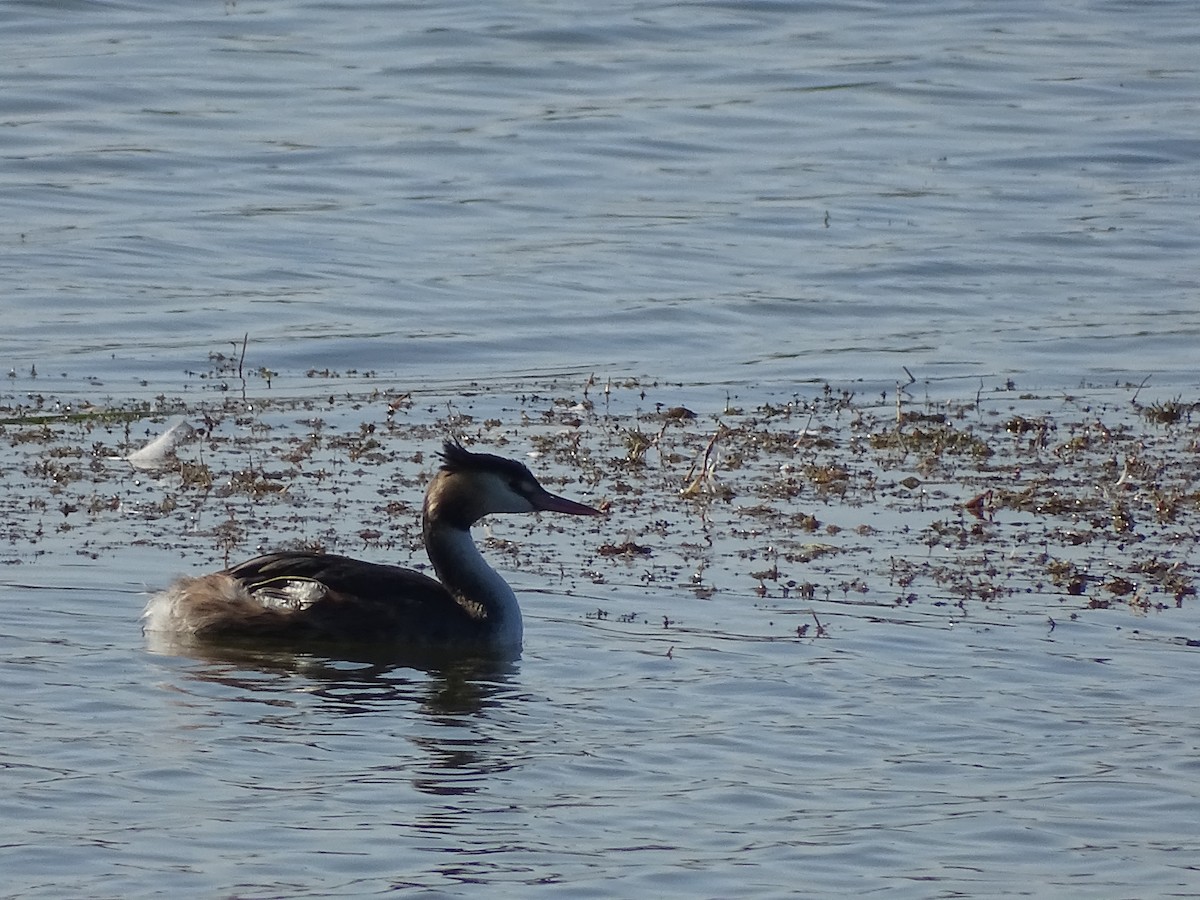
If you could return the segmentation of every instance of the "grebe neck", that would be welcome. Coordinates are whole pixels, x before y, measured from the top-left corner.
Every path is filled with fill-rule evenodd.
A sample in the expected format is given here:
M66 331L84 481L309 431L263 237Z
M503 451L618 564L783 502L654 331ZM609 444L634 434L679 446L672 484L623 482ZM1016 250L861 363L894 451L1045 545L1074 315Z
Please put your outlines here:
M488 621L496 642L519 647L522 641L523 623L518 601L511 587L486 561L474 541L468 527L459 527L426 515L423 530L426 550L440 581L473 617Z

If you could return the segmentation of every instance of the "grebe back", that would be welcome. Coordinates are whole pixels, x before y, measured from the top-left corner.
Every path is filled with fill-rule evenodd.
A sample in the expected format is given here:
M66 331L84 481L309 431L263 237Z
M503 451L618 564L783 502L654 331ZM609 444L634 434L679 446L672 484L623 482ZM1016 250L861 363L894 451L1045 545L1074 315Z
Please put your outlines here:
M317 552L283 551L260 556L213 574L181 578L151 598L143 615L144 630L200 639L275 638L293 641L315 640L397 642L425 647L463 647L520 650L523 629L520 609L513 590L484 559L471 537L470 527L487 514L550 511L573 515L603 515L598 509L549 493L523 464L491 454L470 452L457 443L446 442L441 453L442 464L426 491L422 514L424 543L439 581L414 570Z

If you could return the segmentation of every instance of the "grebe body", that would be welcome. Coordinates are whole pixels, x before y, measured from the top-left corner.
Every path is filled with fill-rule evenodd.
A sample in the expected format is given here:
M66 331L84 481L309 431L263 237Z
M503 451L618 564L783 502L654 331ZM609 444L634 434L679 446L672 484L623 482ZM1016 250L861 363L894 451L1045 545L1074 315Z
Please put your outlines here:
M439 580L409 569L316 552L282 551L256 557L217 573L179 579L150 599L143 616L145 631L201 639L278 639L293 642L319 641L394 642L428 648L521 649L523 626L517 598L503 578L487 564L471 537L470 526L487 514L550 511L574 515L603 515L598 509L547 492L522 463L489 454L470 452L457 443L446 443L441 454L442 464L426 492L422 514L424 544Z

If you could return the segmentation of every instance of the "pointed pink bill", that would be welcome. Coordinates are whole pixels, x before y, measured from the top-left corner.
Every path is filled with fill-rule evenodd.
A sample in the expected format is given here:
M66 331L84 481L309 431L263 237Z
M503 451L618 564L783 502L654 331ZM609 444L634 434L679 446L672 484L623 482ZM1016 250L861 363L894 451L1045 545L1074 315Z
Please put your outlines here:
M602 511L581 503L543 491L531 499L537 509L547 511L576 515L589 515L594 516L605 515Z

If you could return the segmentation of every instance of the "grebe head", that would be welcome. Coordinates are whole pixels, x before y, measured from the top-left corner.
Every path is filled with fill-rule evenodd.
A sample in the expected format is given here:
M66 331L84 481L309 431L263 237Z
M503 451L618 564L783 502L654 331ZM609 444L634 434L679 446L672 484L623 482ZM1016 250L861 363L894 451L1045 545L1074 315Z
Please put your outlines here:
M604 515L601 511L589 506L551 493L542 487L527 467L518 462L491 454L470 452L458 443L446 441L441 453L442 465L427 491L424 509L427 520L442 521L459 528L467 528L480 518L493 513L521 513L548 511L576 515Z

